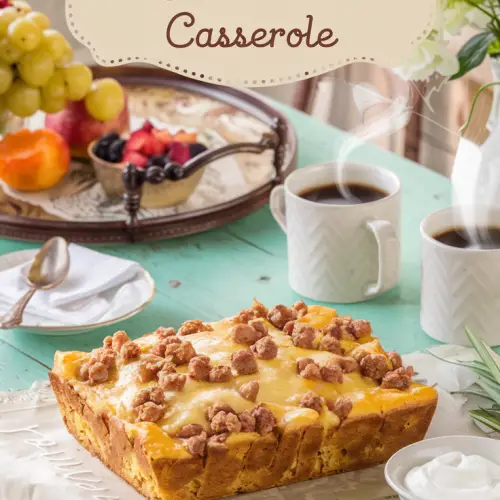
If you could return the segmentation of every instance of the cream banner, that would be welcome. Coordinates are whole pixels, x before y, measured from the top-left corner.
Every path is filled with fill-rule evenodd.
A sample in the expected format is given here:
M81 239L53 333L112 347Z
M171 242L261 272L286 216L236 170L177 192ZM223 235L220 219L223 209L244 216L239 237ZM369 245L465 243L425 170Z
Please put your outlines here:
M372 62L385 67L400 66L411 53L413 46L425 37L432 28L436 14L436 0L148 0L66 0L66 16L69 27L75 37L90 49L97 63L103 66L117 66L134 62L149 63L198 80L240 87L276 85L309 78L356 61Z

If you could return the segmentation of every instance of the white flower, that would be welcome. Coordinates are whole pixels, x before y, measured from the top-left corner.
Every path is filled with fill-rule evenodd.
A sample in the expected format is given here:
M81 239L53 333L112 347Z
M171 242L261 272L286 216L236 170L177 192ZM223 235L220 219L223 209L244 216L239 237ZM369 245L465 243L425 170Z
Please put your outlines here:
M433 29L427 38L414 48L413 53L403 66L393 71L406 80L426 80L436 71L446 78L459 71L459 63L456 55L449 51L447 45L450 37L458 34L466 26L471 25L481 30L486 28L490 18L477 8L471 5L464 0L437 0L436 17ZM485 3L478 0L478 4Z
M470 25L481 30L486 28L491 18L479 9L461 0L449 0L443 14L444 18L444 25L443 27L447 34L454 36L460 33L460 32L465 26Z
M491 20L489 16L488 16L478 9L472 8L467 17L470 24L481 30L485 29Z
M459 34L463 27L464 27L470 23L470 16L474 14L471 13L472 10L479 12L477 9L473 9L470 5L461 3L455 3L454 7L448 7L444 12L444 24L443 29L449 34L453 36Z
M455 54L448 50L446 41L428 38L415 47L413 53L407 61L404 66L396 69L395 73L405 80L426 80L436 71L445 76L451 76L459 71L459 63Z

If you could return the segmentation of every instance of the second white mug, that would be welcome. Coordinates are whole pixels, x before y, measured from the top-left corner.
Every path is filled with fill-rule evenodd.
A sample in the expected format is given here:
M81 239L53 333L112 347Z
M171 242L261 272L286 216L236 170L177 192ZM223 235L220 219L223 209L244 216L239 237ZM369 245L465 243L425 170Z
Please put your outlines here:
M422 253L421 294L421 327L428 335L441 342L471 346L465 331L466 326L476 335L492 346L500 346L500 335L498 328L500 321L500 249L462 248L447 245L434 238L438 235L455 228L461 212L457 207L452 207L430 214L421 224ZM500 227L500 206L490 209L487 220L481 221L484 226Z
M335 163L325 163L302 168L292 173L286 180L284 186L277 186L271 194L270 205L273 215L287 235L288 249L289 283L292 289L304 297L323 302L352 303L368 300L396 286L400 276L400 254L399 237L401 185L398 177L390 171L371 165L349 163L339 170ZM300 196L304 192L316 187L340 183L357 184L372 187L388 195L375 201L353 204L324 204L311 201Z

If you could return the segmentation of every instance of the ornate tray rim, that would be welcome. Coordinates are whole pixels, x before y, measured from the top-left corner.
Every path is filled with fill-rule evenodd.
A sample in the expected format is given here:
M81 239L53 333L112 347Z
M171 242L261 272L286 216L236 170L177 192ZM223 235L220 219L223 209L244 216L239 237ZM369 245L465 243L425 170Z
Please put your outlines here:
M141 220L135 229L135 242L174 238L194 234L219 227L250 214L268 203L270 192L275 185L283 181L295 168L297 157L297 137L294 127L288 118L252 91L233 88L191 80L160 69L124 66L116 68L93 67L94 76L99 77L111 76L125 83L136 84L148 84L152 86L167 86L200 94L241 110L270 126L275 118L281 119L285 125L287 134L285 163L280 179L271 181L256 189L231 201L223 203L214 208L208 208L191 212ZM70 241L90 244L105 243L131 243L130 236L126 220L110 222L77 222L34 218L0 213L0 236L12 239L28 241L44 241L53 236L62 236Z

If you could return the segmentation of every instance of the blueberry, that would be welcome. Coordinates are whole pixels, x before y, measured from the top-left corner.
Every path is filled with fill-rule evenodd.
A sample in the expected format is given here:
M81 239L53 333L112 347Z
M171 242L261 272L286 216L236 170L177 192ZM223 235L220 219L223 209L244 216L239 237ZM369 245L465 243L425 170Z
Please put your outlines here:
M166 162L164 168L164 175L166 179L174 181L179 180L183 177L183 170L182 166L176 163L170 162Z
M206 151L208 148L204 145L200 143L191 143L193 144L189 144L189 149L190 157L192 158Z
M109 145L105 144L103 144L99 142L94 146L94 150L93 151L96 156L101 159L105 161L110 161L109 154Z
M164 156L160 155L152 155L148 160L146 167L156 166L160 166L161 167L164 165L165 161Z
M110 152L110 148L112 144L120 139L120 135L115 132L110 132L99 139L96 144L94 148L94 154L100 158L106 161L121 161L112 159L116 157L116 153L112 154Z
M122 139L117 139L109 146L108 153L109 161L116 163L120 162L122 160L123 152L124 148L126 144L126 140Z
M101 138L99 142L104 142L108 144L109 145L120 138L119 134L113 131L108 133Z
M146 180L151 183L154 184L159 184L163 181L165 177L163 168L160 166L154 165L150 167L149 167L146 172Z

